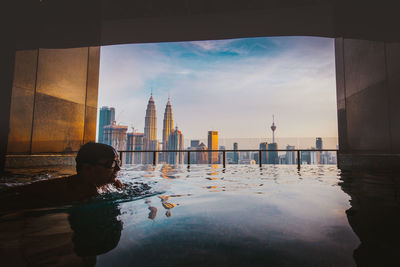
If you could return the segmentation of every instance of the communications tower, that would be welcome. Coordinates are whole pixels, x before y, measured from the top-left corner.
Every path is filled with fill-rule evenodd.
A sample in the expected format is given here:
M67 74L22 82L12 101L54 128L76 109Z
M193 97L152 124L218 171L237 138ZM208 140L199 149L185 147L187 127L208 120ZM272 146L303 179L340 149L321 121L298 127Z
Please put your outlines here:
M272 134L272 143L275 143L275 134L276 126L274 122L274 114L273 116L273 122L271 126Z

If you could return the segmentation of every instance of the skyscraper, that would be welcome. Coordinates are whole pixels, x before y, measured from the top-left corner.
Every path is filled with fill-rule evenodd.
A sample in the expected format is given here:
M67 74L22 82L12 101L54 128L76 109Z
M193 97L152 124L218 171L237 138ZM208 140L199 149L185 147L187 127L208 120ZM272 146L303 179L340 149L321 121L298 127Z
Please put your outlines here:
M238 148L238 143L236 142L234 143L233 144L233 150L235 150L233 156L233 163L238 164L239 160L239 153L237 152Z
M310 151L301 151L301 164L311 164L311 155Z
M163 129L163 140L162 138L163 146L163 150L167 150L169 146L168 145L168 141L170 134L173 129L173 118L172 107L170 101L170 99L169 98L164 112Z
M267 164L268 162L268 156L267 151L261 151L261 163L263 164ZM263 142L259 144L259 149L262 150L268 150L268 144L267 142Z
M146 111L145 121L144 136L144 150L157 150L158 148L157 133L157 127L156 108L154 100L151 93L150 99L149 99ZM148 164L153 162L153 154L151 153L146 153L144 163ZM156 161L157 163L157 158Z
M197 148L198 148L200 144L200 140L191 140L190 143L190 148L189 146L188 150L197 150ZM196 164L197 162L197 158L198 154L196 151L195 153L191 153L190 158L190 163L192 164ZM187 155L189 154L185 154L185 158Z
M200 142L200 140L191 140L191 145L189 145L193 148L197 148L199 146Z
M110 125L108 125L104 126L104 131L103 135L104 139L104 143L109 145L113 147L118 151L119 150L125 150L126 146L126 134L128 127L129 126L126 126L116 125L115 121Z
M144 136L144 135L145 134L141 133L132 132L127 134L126 149L127 150L135 151L139 151L143 150L144 146L143 142ZM135 152L127 152L126 155L126 163L129 164L141 164L142 162L143 153L139 152L133 153Z
M221 164L223 164L223 155L221 152L218 156L218 162ZM226 150L226 147L224 146L219 146L219 150Z
M269 151L268 154L268 158L267 160L268 164L279 164L279 159L278 152L276 151ZM277 150L278 148L278 147L277 143L271 143L269 144L268 145L268 150Z
M176 127L175 130L172 130L169 137L168 146L169 144L168 150L183 150L184 148L184 141L182 132L178 130L178 127ZM183 164L184 157L184 153L182 152L168 152L167 155L168 160L166 161L170 164Z
M100 110L99 119L98 138L98 142L103 143L104 143L104 126L109 125L111 125L114 120L115 122L115 108L111 107L103 106Z
M209 162L208 158L208 154L205 152L194 152L198 155L196 156L197 164L207 164ZM207 148L204 143L201 143L196 149L200 151L207 150Z
M317 137L316 140L316 149L318 150L322 150L323 148L323 144L322 139L321 137Z
M285 163L288 164L294 164L296 163L296 159L295 152L294 153L295 147L296 146L293 146L287 145L286 150L292 150L294 151L286 151L285 159ZM297 160L301 160L302 159L297 159Z
M218 131L208 131L208 149L211 150L218 150ZM209 164L218 164L218 152L209 152L208 154L208 158Z
M316 140L316 150L322 150L323 148L323 144L322 139L321 137L317 137ZM316 164L324 163L323 162L323 158L322 154L323 155L321 151L316 151Z

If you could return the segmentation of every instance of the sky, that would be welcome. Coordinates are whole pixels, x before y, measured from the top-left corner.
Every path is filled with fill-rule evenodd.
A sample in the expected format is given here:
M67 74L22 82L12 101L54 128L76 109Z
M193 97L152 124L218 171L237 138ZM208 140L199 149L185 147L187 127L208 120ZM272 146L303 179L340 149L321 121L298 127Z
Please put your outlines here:
M337 137L336 83L335 79L334 40L329 38L311 37L268 37L206 41L138 44L103 46L101 52L98 107L107 106L115 107L117 124L133 127L139 132L143 132L146 107L151 91L156 104L158 139L162 139L162 123L165 107L170 96L175 124L182 131L185 139L206 139L208 130L218 130L220 138L262 138L271 136L272 115L275 115L276 137Z

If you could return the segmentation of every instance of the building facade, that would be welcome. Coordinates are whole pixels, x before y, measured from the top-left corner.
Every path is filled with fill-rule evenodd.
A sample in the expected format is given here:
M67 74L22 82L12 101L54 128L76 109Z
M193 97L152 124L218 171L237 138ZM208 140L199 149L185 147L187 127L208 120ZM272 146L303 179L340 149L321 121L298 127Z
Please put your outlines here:
M237 151L238 149L238 143L236 142L234 143L233 144L233 151L234 149L233 156L233 162L234 164L238 164L239 162L239 152Z
M207 150L207 148L204 143L202 143L198 146L197 150L199 151L203 151L205 152L195 152L196 154L197 164L205 164L209 163L208 157L208 153L204 151L205 150Z
M140 151L144 150L144 133L138 133L132 132L127 134L126 149L126 150L135 151ZM143 153L141 152L128 152L123 154L125 154L125 160L126 164L140 164L142 163Z
M168 145L169 145L168 150L184 150L184 140L182 132L178 130L178 127L176 127L175 130L172 130L168 139L169 140ZM173 151L175 152L168 152L166 153L167 157L167 163L170 164L183 164L184 162L184 152L177 152Z
M163 147L162 148L163 150L167 150L169 147L168 143L169 137L171 133L173 130L173 126L174 124L173 119L172 106L170 102L170 99L168 99L167 105L166 105L164 114L163 127L163 136L162 143Z
M266 151L261 151L261 163L263 164L267 164L268 162L268 152ZM259 144L259 149L262 150L268 150L268 144L267 142L263 142Z
M98 142L100 143L104 143L104 126L111 125L114 120L115 122L115 108L111 107L103 106L100 110L99 118L98 135Z
M322 151L316 151L316 160L317 164L325 164L324 161L324 159ZM316 140L316 149L318 150L322 150L323 148L323 142L321 137L317 137Z
M144 139L144 150L158 150L157 131L157 125L156 108L154 100L152 96L153 95L151 95L147 106L145 118ZM144 158L144 164L149 164L153 163L153 153L145 153ZM158 154L156 154L156 159L155 163L159 162L158 161Z
M200 143L200 140L191 140L190 147L195 148L199 147Z
M209 131L208 134L208 149L211 150L218 150L218 131ZM209 152L208 154L208 158L209 164L218 164L218 152Z
M297 160L296 162L296 156L294 151L286 151L285 160L285 164L296 164ZM295 146L293 146L287 145L286 150L295 150ZM298 160L300 160L299 158Z
M118 151L121 150L125 150L126 146L126 138L127 134L128 126L116 125L115 121L110 125L104 126L103 139L104 137L104 143L111 146Z
M268 154L268 158L267 160L268 164L279 164L279 160L278 153L277 151L269 151ZM277 143L271 143L269 144L268 145L268 150L277 150L278 148L278 147Z

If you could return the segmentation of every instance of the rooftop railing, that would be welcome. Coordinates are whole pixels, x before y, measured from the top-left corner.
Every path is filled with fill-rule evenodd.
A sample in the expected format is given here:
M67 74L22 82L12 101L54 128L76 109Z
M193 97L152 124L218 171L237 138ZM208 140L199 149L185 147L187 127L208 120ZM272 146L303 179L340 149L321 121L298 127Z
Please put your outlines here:
M336 152L336 165L339 161L339 154L337 149L274 149L269 149L265 150L261 149L240 149L236 150L232 149L233 150L119 150L121 162L123 162L123 153L152 153L152 162L145 162L149 164L157 165L157 153L187 153L186 163L190 168L191 162L191 153L207 153L208 156L211 153L222 153L222 160L218 160L218 162L213 162L213 160L208 160L208 164L222 164L224 169L226 166L226 154L229 153L252 152L258 152L258 163L261 168L263 164L280 164L278 163L265 163L266 159L263 160L263 154L267 153L276 152L287 152L296 154L295 160L295 164L297 164L297 168L300 170L302 163L302 152ZM270 158L271 154L268 155Z

